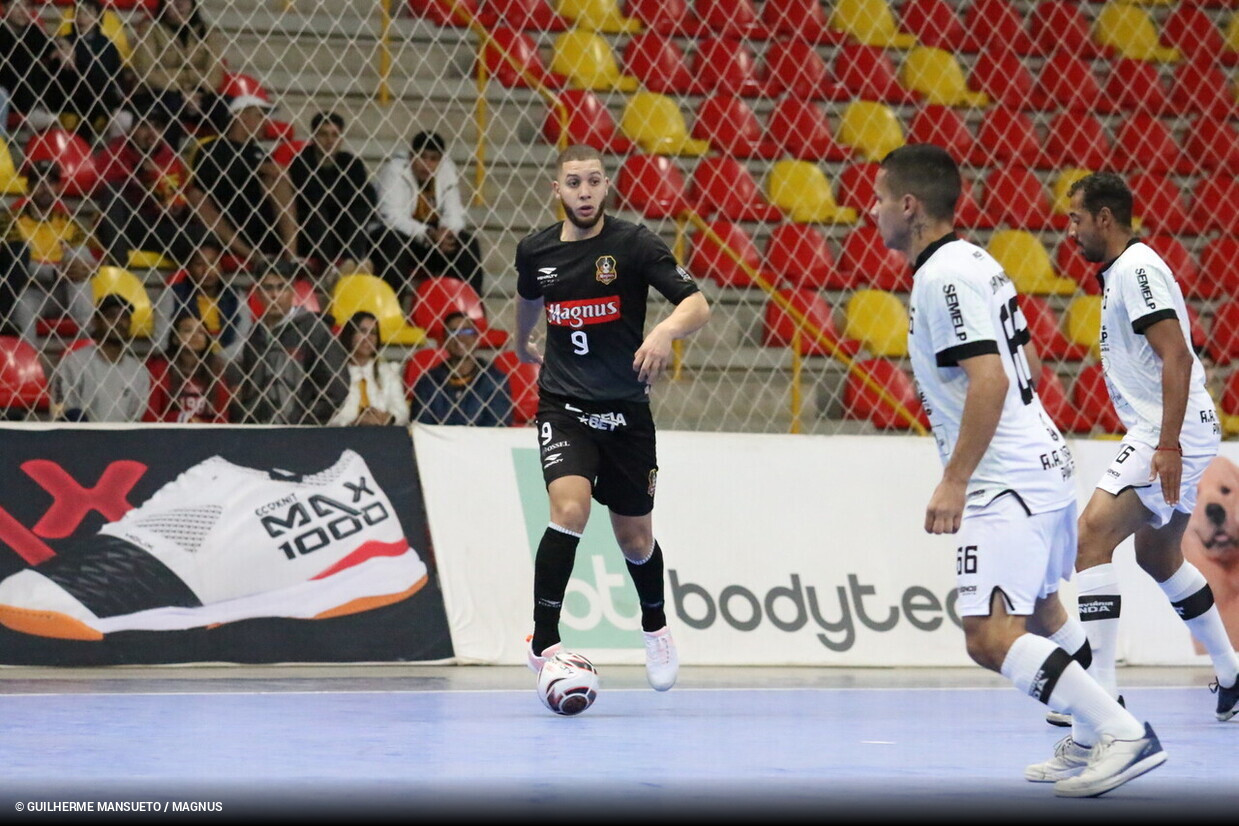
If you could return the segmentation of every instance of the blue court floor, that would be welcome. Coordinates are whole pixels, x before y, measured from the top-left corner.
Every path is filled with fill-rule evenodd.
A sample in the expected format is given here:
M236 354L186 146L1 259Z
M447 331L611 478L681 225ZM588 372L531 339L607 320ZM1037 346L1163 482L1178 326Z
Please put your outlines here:
M1239 806L1239 722L1216 723L1208 673L1199 669L1119 669L1128 708L1152 723L1170 755L1166 765L1097 800L1056 800L1051 785L1023 781L1024 764L1047 759L1063 731L1044 723L1044 708L980 669L684 669L677 687L663 695L646 688L640 668L602 668L602 691L594 707L579 717L562 719L545 710L534 695L532 674L518 668L378 666L55 670L17 668L0 670L0 818L5 822L64 819L56 804L99 802L206 804L215 811L129 814L128 819L155 818L427 821L461 814L491 821L520 819L587 824L610 820L759 820L773 823L796 816L821 822L904 819L924 822L930 814L977 822L1062 821L1129 823L1136 821L1214 822L1219 811L1232 821Z

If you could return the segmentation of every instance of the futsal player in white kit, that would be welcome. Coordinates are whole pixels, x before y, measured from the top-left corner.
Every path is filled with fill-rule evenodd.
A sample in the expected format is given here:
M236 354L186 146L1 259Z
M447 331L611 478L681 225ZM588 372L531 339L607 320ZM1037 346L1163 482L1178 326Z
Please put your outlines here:
M1113 462L1098 483L1080 519L1076 577L1079 611L1094 656L1089 671L1114 697L1118 694L1115 666L1121 595L1112 557L1117 545L1133 535L1137 563L1157 582L1178 614L1209 653L1216 673L1217 719L1225 722L1239 712L1239 662L1226 633L1208 583L1197 568L1183 558L1180 547L1204 469L1218 453L1220 429L1201 363L1190 347L1190 328L1183 295L1168 265L1132 231L1133 195L1119 175L1097 172L1075 182L1070 189L1069 234L1086 260L1102 265L1098 276L1103 288L1099 350L1108 393L1127 432Z
M1040 404L1026 350L1030 337L1012 284L992 255L954 233L954 210L962 188L957 164L942 147L921 144L903 146L886 156L877 175L872 216L887 247L903 252L914 265L914 283L910 299L909 346L911 362L945 469L926 510L925 529L933 534L956 534L957 610L963 623L968 653L979 665L1002 674L1018 688L1056 711L1071 713L1081 729L1076 742L1089 744L1086 761L1063 761L1061 745L1051 760L1026 767L1027 780L1053 783L1058 796L1085 797L1101 795L1162 764L1167 757L1151 727L1129 714L1059 642L1083 636L1078 624L1069 619L1058 598L1059 581L1070 574L1076 550L1076 499L1071 452Z

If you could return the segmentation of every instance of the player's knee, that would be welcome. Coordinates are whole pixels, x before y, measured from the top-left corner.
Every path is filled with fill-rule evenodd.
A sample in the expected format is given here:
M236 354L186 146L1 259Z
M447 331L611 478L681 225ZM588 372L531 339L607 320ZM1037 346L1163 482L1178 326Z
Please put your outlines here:
M573 500L554 503L551 509L551 521L560 526L579 533L584 531L590 514L589 501L583 503Z
M1076 569L1081 570L1109 562L1113 549L1110 544L1108 526L1096 516L1087 512L1080 517L1078 524L1078 537Z

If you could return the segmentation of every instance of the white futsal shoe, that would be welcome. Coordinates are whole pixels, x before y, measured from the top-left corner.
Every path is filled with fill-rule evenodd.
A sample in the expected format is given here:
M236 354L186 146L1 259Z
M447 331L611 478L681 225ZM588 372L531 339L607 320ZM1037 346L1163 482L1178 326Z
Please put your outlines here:
M1024 776L1029 782L1054 782L1076 776L1087 767L1091 749L1077 744L1069 734L1055 745L1054 757L1044 762L1030 765L1025 769Z
M677 679L679 663L677 650L668 628L664 627L654 632L643 632L646 655L646 664L647 678L651 686L658 691L666 691L673 687Z
M532 643L533 635L527 635L526 642L528 647L527 652L527 663L529 668L536 674L540 674L542 668L546 661L555 656L563 650L562 643L556 643L548 647L539 655L533 650Z
M1087 767L1075 776L1056 782L1054 788L1056 795L1062 797L1095 797L1114 789L1123 784L1150 771L1165 762L1167 755L1150 725L1145 722L1144 737L1132 740L1119 740L1109 735L1102 735L1097 745L1091 751Z
M0 623L19 632L47 637L97 641L114 632L185 630L255 618L322 619L361 612L406 599L427 583L427 566L407 541L391 501L375 481L362 455L346 449L333 466L309 476L243 467L215 455L186 470L116 521L103 525L98 533L37 566L17 572L0 582Z

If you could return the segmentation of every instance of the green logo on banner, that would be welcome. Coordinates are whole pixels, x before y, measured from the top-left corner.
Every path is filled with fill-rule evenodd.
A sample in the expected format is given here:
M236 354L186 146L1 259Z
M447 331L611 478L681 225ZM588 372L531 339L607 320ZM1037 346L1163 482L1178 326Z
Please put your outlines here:
M610 526L609 511L594 501L589 522L578 547L573 574L568 586L561 618L561 627L566 643L584 648L634 648L640 644L640 611L635 591ZM512 448L513 460L529 543L529 553L533 560L548 523L548 502L537 449Z

